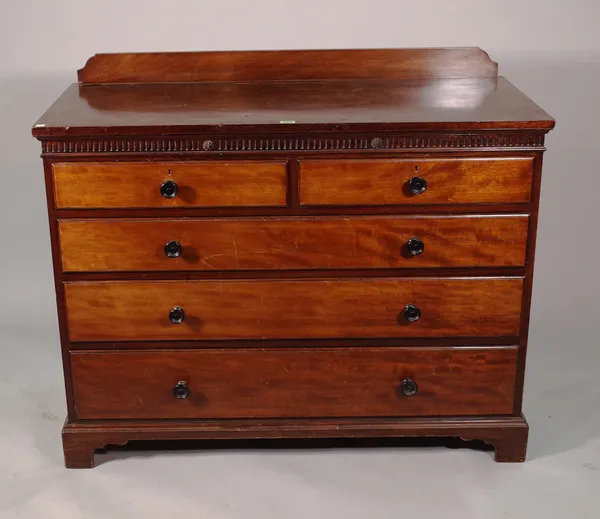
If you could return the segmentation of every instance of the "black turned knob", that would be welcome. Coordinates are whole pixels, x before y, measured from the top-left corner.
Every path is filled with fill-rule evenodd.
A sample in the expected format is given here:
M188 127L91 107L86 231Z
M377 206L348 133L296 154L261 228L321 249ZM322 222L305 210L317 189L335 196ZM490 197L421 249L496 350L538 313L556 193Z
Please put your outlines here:
M418 390L418 385L411 378L407 378L403 380L402 385L402 393L407 396L412 396L416 394Z
M421 312L420 309L413 304L407 304L404 311L404 317L406 321L410 322L414 322L419 320L421 316Z
M185 317L185 313L182 307L176 306L169 313L169 320L174 324L180 324L184 321Z
M169 180L164 182L161 186L160 191L161 194L164 198L171 199L176 197L178 192L178 185L173 181Z
M423 253L424 251L424 244L420 239L416 238L412 238L408 240L407 244L407 248L411 256L417 256Z
M169 241L165 246L164 250L167 257L171 258L175 258L180 256L182 251L182 248L179 242L175 241Z
M427 184L426 180L420 177L414 177L408 182L411 192L416 195L422 193L427 189Z
M188 397L189 395L189 389L185 381L180 381L174 386L173 390L173 394L176 398L180 399L184 399Z

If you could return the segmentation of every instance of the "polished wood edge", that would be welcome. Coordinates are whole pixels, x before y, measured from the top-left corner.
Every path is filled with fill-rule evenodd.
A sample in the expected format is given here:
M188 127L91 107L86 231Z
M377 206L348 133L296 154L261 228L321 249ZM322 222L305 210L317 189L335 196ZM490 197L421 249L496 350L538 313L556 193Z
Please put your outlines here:
M528 435L528 425L526 419L522 416L492 417L427 418L401 418L269 419L161 421L66 421L62 434L66 467L71 468L90 468L94 466L94 452L108 445L126 445L129 441L146 440L252 439L315 438L458 437L466 441L479 440L494 446L497 462L521 462L525 460Z
M532 182L531 201L532 209L529 220L528 238L526 256L526 274L524 279L522 305L521 304L520 345L517 364L517 374L515 384L515 395L513 411L516 414L521 412L522 407L525 379L531 308L536 242L537 234L543 160L543 155L539 154L534 160L534 164Z
M359 221L400 220L465 220L469 221L481 218L516 218L520 219L527 218L530 213L526 210L502 211L462 214L448 214L444 209L435 215L436 211L416 211L412 210L407 214L396 213L387 215L369 214L349 214L344 211L349 206L345 206L341 212L338 208L338 214L303 215L300 219L304 221L321 221L325 222L346 220L348 216ZM148 209L154 212L154 216L146 217L141 217L141 210L134 213L129 209L124 209L122 217L108 219L103 217L103 209L81 209L85 214L81 217L63 217L63 213L79 212L79 209L71 210L57 210L58 223L69 222L79 222L102 223L109 221L117 223L144 221L148 223L163 221L162 214L162 208ZM288 214L286 205L280 209L282 213L274 216L239 214L237 209L232 209L235 213L233 219L216 216L199 216L190 219L197 222L210 221L260 222L277 221L288 221L293 222L298 220L298 216ZM184 213L176 220L189 221L190 214ZM415 207L422 209L427 206L410 205L411 209ZM364 209L366 206L354 206L358 209ZM99 215L93 217L90 212ZM502 209L502 205L497 206Z
M333 134L286 134L282 128L272 135L265 134L253 136L191 135L122 135L124 128L111 128L111 137L93 137L93 131L87 136L45 135L50 129L34 129L33 133L41 142L43 155L127 154L184 153L215 157L225 153L237 154L256 151L273 153L290 152L295 153L365 151L373 152L427 150L437 151L456 150L472 151L501 149L522 150L538 150L543 148L545 136L550 127L524 130L475 131L472 122L465 126L468 133L436 131L423 131L427 124L418 124L421 133L412 132L387 134L345 134L338 131ZM198 127L191 127L189 131L198 132ZM149 131L138 127L136 131Z
M453 337L449 338L379 339L261 339L193 340L181 341L182 346L175 340L168 341L110 342L71 342L69 353L92 353L105 349L111 349L110 353L130 353L134 350L147 353L206 351L248 350L255 349L286 352L292 350L310 350L319 351L340 348L371 351L379 349L424 349L449 351L472 350L519 350L517 337L498 338L494 337L473 337L467 338ZM102 348L108 344L109 348Z
M444 348L459 349L463 348L500 349L518 349L519 337L444 337L436 338L342 339L272 339L266 340L258 339L219 340L150 341L68 342L66 346L69 352L89 351L140 350L154 351L159 350L169 350L236 349L285 349L296 348L300 349L321 348L409 348L413 347L437 349Z
M350 280L364 278L393 278L486 277L522 277L526 274L524 267L429 267L431 268L377 269L335 269L279 270L274 269L252 270L189 271L168 271L164 270L148 271L100 271L96 272L72 271L63 271L61 279L65 282L90 281L128 281L163 280L167 281L210 280L228 279L235 280L285 280L334 279L340 277Z
M78 82L83 83L119 83L205 81L273 81L329 79L407 79L441 77L496 77L499 65L490 59L489 54L477 47L456 47L450 48L358 49L300 50L225 51L96 54L90 58L82 69L78 71Z
M70 357L68 346L68 325L66 315L66 303L64 290L64 286L61 275L63 269L60 242L60 235L58 227L58 220L56 215L55 192L52 171L52 162L44 158L43 165L47 202L48 220L50 235L51 250L53 262L53 268L60 340L67 408L69 417L75 416L75 410L73 398L73 390L71 374Z
M527 216L530 211L530 203L468 204L438 204L420 205L412 204L357 206L299 206L296 187L296 191L287 191L291 199L288 206L276 207L218 207L170 208L166 207L150 208L111 209L103 208L57 209L55 213L60 220L77 219L118 219L207 218L232 217L236 218L253 217L295 217L386 216L421 215L437 216L466 214L487 216L516 214ZM290 171L289 182L297 184L293 179L294 173Z
M460 269L447 269L453 271L452 273L442 276L438 272L443 269L431 267L431 275L424 275L420 274L408 277L419 279L440 278L455 280L461 280L486 279L490 280L499 279L504 279L523 280L524 275L517 272L516 268L509 273L510 267L505 267L501 268L501 274L495 273L487 272L491 268L485 268L486 272L476 275L460 273ZM357 279L364 280L369 280L373 277L381 278L391 280L399 280L406 276L399 275L394 269L380 269L379 276L373 276L366 274L362 270L362 275L354 276L350 277L345 275L340 280L340 275L334 274L332 270L321 270L314 280L317 281L345 281L347 277L350 282ZM283 281L303 280L305 277L298 273L302 271L292 271L299 274L291 277L281 278L277 275L277 271L263 271L266 272L273 272L276 274L266 279L256 278L254 270L252 274L242 279L232 279L232 282L270 281L274 282ZM132 281L146 282L137 275ZM212 279L198 279L193 281L215 281ZM165 283L170 283L178 280L164 280ZM66 283L82 281L88 280L65 281ZM218 278L216 279L225 282L226 279ZM122 281L115 278L115 282L119 283ZM468 268L475 270L479 270L479 268ZM179 281L189 281L184 278ZM94 283L97 281L93 280L90 282Z

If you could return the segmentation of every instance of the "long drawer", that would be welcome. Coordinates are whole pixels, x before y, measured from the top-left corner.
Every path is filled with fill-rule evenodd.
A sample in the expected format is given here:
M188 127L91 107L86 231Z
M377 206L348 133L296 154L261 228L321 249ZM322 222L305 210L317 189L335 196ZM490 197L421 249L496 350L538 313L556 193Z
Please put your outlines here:
M222 350L82 352L71 353L71 370L78 419L227 418L308 417L490 415L511 414L516 373L517 347L496 348L390 348L306 349Z
M206 281L137 281L65 282L65 290L69 336L72 341L175 340L210 339L444 337L453 336L515 336L519 334L523 280L519 277L506 278L363 278L357 279Z
M53 171L55 191L55 201L57 208L149 208L247 206L283 206L287 205L286 163L270 161L243 161L223 162L199 161L195 162L134 162L82 163L74 162L53 164Z
M515 158L446 158L370 160L300 160L299 196L301 205L368 205L421 204L524 203L530 200L533 166L533 157Z
M362 217L284 218L125 220L63 220L59 222L60 241L63 270L67 272L171 270L219 270L326 269L523 266L525 261L528 221L527 215L474 215L470 216L408 216Z

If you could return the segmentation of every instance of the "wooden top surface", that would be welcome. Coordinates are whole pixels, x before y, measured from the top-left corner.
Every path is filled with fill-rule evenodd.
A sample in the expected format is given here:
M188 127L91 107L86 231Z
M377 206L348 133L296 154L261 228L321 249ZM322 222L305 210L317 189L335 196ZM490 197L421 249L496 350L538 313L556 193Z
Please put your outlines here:
M208 132L247 131L281 132L306 131L448 129L538 128L549 129L555 124L550 116L504 78L465 78L437 80L368 80L229 83L181 83L159 84L72 85L33 127L34 136L169 134L183 134Z
M81 83L72 85L33 127L33 136L178 135L202 133L279 133L302 132L503 129L551 129L555 120L505 79L496 75L497 65L480 49L462 48L458 49L396 49L361 51L295 51L96 55L79 74Z

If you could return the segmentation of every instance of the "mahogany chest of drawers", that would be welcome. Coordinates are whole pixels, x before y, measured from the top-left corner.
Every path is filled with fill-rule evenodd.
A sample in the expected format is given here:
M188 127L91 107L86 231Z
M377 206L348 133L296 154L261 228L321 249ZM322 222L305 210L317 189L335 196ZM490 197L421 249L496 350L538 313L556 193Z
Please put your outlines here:
M279 51L96 55L79 73L79 83L69 88L32 129L42 144L68 408L63 440L67 467L92 467L94 449L141 439L435 436L482 440L495 446L497 461L524 461L529 427L521 413L544 136L554 125L553 119L501 76L486 53L477 48L330 51Z

